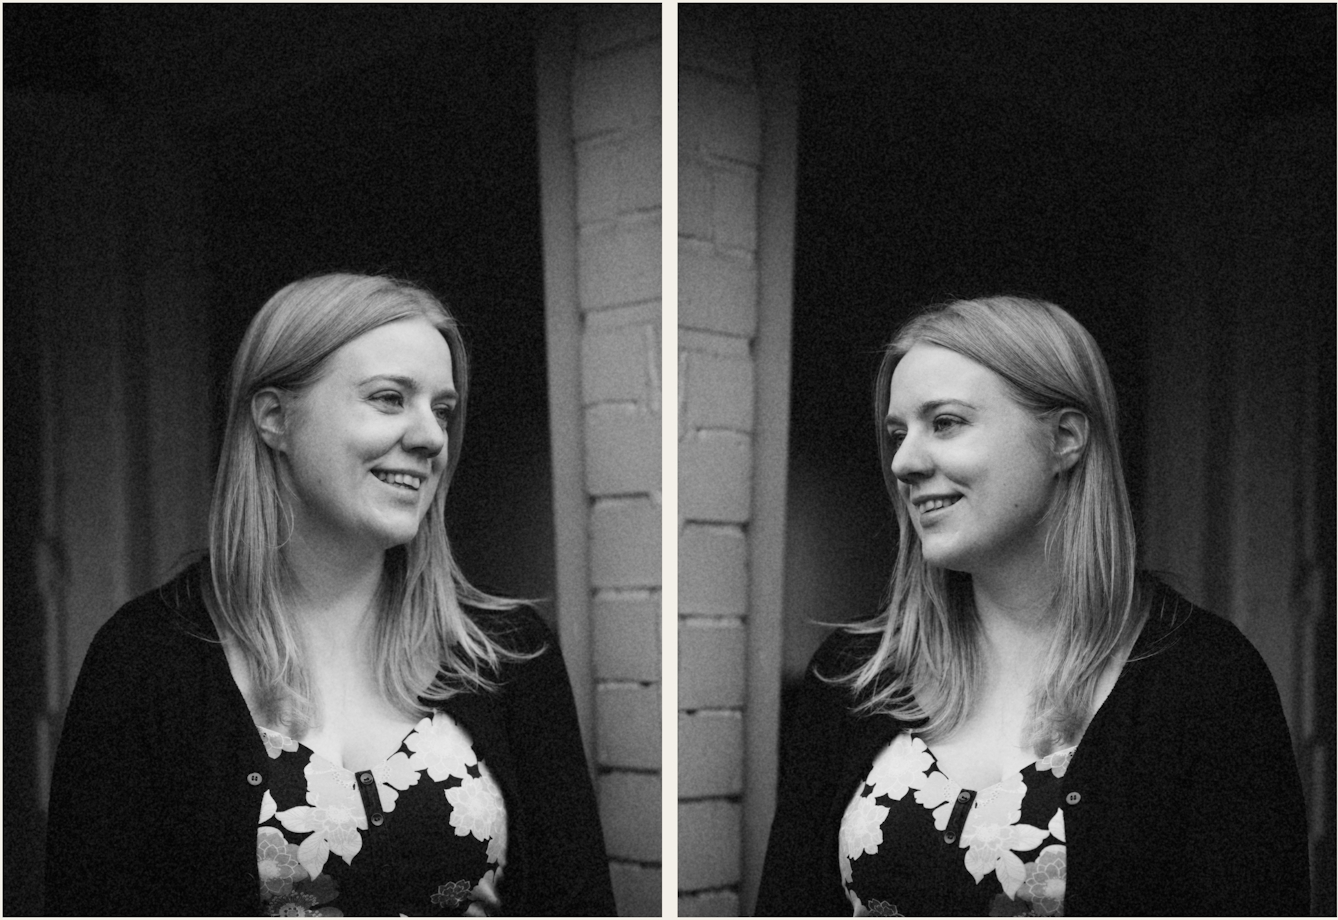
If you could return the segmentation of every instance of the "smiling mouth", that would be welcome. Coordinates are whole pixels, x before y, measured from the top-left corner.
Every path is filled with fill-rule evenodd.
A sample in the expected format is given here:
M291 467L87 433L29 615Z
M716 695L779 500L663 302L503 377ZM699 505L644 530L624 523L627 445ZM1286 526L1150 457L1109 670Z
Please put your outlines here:
M916 508L923 514L940 510L951 506L960 500L961 496L951 496L953 497L937 498L931 499L919 504Z
M393 486L417 492L424 481L424 477L403 473L390 473L373 469L373 475L381 481Z

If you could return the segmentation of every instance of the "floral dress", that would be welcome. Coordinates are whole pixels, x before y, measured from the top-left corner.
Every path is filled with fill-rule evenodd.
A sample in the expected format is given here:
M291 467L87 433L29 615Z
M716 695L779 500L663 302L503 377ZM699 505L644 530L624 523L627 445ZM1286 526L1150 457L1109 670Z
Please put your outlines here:
M265 728L258 729L272 762L259 816L257 854L262 912L272 916L489 915L500 913L497 889L506 861L506 814L501 793L486 765L474 755L471 739L448 715L438 713L418 722L391 757L369 770L355 772L334 765L295 740Z
M1066 846L1060 782L1077 746L1060 750L978 792L957 785L938 769L936 758L921 738L902 732L882 751L845 811L840 828L839 858L841 878L855 916L1062 916L1066 874Z

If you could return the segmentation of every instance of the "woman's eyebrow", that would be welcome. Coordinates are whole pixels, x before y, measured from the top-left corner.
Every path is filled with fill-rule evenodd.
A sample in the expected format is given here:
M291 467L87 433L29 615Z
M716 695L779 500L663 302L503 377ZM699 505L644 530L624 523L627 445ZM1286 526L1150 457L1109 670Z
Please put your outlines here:
M961 399L951 398L926 401L917 408L915 414L922 418L930 414L937 409L947 405L955 405L975 410L977 407ZM890 408L885 420L888 423L900 423L902 420L900 416L894 414Z
M394 383L414 392L419 392L422 388L417 380L409 376L392 374L375 374L358 383L359 387L378 381L386 381ZM443 388L435 394L435 398L458 399L458 392L453 386Z

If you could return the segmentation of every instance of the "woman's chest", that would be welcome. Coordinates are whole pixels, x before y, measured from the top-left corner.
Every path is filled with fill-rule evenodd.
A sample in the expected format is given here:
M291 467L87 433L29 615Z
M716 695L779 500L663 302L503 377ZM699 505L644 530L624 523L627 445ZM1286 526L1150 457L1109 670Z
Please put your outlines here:
M306 745L273 731L259 730L271 763L259 816L256 854L263 906L271 913L313 908L361 915L478 912L494 913L507 850L507 812L499 785L462 727L440 712L413 725L392 755L362 770L339 767Z
M1035 762L1037 758L1033 748L1021 745L1026 727L1025 720L1014 713L984 713L963 723L946 736L932 739L933 754L940 771L968 789L983 789Z
M1033 762L993 783L973 788L951 777L922 739L901 733L879 753L848 802L840 823L838 863L846 897L858 915L940 915L1036 912L1053 913L1062 908L1066 877L1065 793L1061 782L1073 753L1071 748Z
M299 741L333 765L353 771L367 770L391 757L399 748L402 741L413 729L418 720L410 720L379 701L363 700L323 715L320 723L304 733Z

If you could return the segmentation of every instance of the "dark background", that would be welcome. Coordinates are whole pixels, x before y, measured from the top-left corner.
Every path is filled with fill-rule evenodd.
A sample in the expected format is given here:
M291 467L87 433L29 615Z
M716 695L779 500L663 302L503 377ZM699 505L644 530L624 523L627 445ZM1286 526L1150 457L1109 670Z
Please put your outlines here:
M784 652L787 700L829 624L874 616L890 575L896 527L879 468L871 391L882 349L912 312L934 302L1003 292L1052 299L1075 315L1099 341L1117 386L1126 474L1141 538L1151 494L1165 498L1167 483L1149 480L1150 470L1209 479L1225 489L1240 408L1262 398L1276 417L1277 466L1261 455L1244 475L1273 479L1291 462L1293 429L1280 421L1301 415L1301 403L1275 392L1232 393L1268 377L1267 368L1252 367L1235 382L1243 323L1288 324L1294 342L1317 353L1319 406L1318 455L1316 557L1324 568L1319 636L1281 637L1278 642L1314 643L1317 743L1328 745L1327 766L1306 781L1324 816L1314 866L1314 903L1321 916L1333 914L1334 555L1334 140L1335 8L1331 5L880 5L770 7L756 14L775 40L797 50L801 61ZM1206 328L1208 360L1190 371L1224 392L1219 408L1187 407L1183 432L1153 402L1154 389L1187 354L1160 347L1150 330L1167 326L1167 310L1194 311L1165 297L1176 282L1200 297L1219 268L1221 321ZM1312 313L1275 317L1265 270L1246 292L1232 289L1255 265L1232 267L1232 259L1271 249L1263 215L1291 214L1275 225L1298 243L1287 271ZM1231 566L1232 540L1253 538L1242 508L1222 507L1197 525L1208 573ZM1223 460L1201 469L1174 457L1206 425ZM1174 265L1176 220L1188 216L1201 249L1198 264ZM1275 165L1250 144L1293 130L1306 139ZM1212 576L1199 602L1225 613L1232 586ZM1252 206L1238 215L1203 187ZM1242 321L1240 302L1258 293L1256 314ZM1278 672L1283 687L1302 677ZM1307 361L1301 350L1282 360Z
M451 487L448 510L454 553L480 588L545 598L554 591L538 171L531 30L481 22L484 40L464 43L451 55L416 54L411 68L391 63L331 81L275 110L254 113L218 131L208 145L219 151L210 242L212 278L220 279L213 321L214 377L224 381L236 347L257 307L286 282L316 272L346 270L390 275L421 283L440 296L461 324L470 356L471 377L464 454ZM542 558L514 554L515 545L548 548ZM222 400L215 407L215 441L222 439Z
M471 7L432 10L383 7L76 5L6 4L3 12L6 109L16 97L83 111L92 101L126 137L142 136L148 123L165 125L164 146L185 153L199 181L183 192L204 215L203 266L210 380L211 458L222 435L227 367L251 317L274 291L301 276L332 270L386 273L422 284L437 293L461 322L471 358L470 404L464 450L450 493L448 519L454 550L467 575L484 590L536 598L552 597L554 584L532 15L521 8ZM40 321L24 306L47 284L49 256L31 227L44 223L59 192L34 181L30 147L21 135L7 134L5 145L4 527L5 531L5 914L31 914L39 910L43 838L36 726L47 708L47 624L35 571L34 541L42 533L43 427L61 422L38 411ZM147 207L130 172L171 166L128 161L125 180L108 184L108 209L124 208L131 291L145 270L134 262ZM181 514L203 520L208 494ZM415 30L413 20L430 16L432 29ZM135 368L141 382L152 370Z
M1280 4L1263 6L1169 5L1085 6L952 4L939 6L834 5L768 13L773 25L802 50L791 419L790 512L822 534L789 549L787 594L812 605L811 579L847 584L845 603L799 614L830 622L873 615L890 569L895 524L880 475L871 394L882 348L914 311L943 300L1003 293L1032 295L1058 303L1080 320L1100 343L1120 398L1122 446L1132 503L1137 512L1143 495L1149 263L1155 258L1152 211L1175 180L1186 149L1206 134L1239 135L1252 123L1334 108L1335 8L1331 5ZM1333 352L1333 305L1315 315L1316 329ZM813 648L811 638L786 653L789 673L802 668ZM1313 190L1333 207L1332 171L1327 185Z

